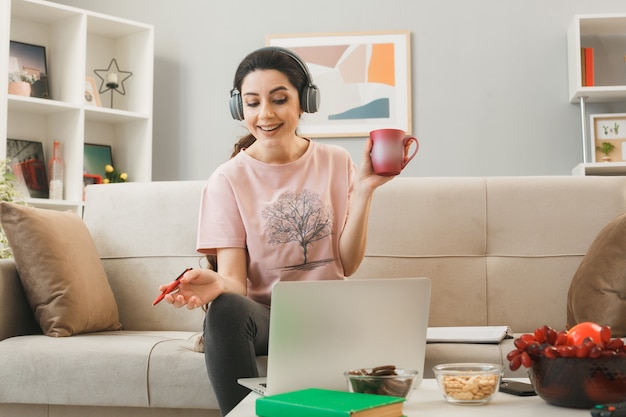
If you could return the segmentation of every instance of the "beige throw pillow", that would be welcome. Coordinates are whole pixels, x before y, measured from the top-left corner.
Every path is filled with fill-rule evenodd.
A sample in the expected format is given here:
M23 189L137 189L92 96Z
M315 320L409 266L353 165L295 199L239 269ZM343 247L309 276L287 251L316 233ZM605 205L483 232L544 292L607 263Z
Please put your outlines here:
M573 277L568 293L567 316L567 323L570 327L580 322L591 321L603 325L611 325L613 337L626 337L626 213L618 216L603 228L592 243Z
M66 336L90 332L121 329L117 305L94 243L88 230L83 221L75 213L41 209L3 202L0 206L0 220L13 252L18 272L31 308L44 334L55 337Z

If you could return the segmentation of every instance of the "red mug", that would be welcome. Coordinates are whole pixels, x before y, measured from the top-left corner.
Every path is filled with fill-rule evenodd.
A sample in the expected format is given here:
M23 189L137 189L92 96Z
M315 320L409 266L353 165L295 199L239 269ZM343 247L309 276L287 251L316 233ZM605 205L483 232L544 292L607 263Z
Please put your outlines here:
M374 143L370 154L373 168L375 173L382 176L393 176L398 175L411 159L416 155L419 148L419 144L416 138L412 136L407 136L403 130L395 129L378 129L370 132L370 137ZM413 152L409 154L412 141L415 145Z

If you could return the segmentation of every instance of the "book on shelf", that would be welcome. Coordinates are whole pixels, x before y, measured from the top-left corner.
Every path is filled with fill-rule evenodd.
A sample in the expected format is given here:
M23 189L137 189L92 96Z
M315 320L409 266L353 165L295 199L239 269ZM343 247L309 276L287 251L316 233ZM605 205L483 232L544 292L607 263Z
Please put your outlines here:
M405 398L381 395L356 393L315 388L308 388L300 390L262 397L256 399L256 414L260 417L375 417L399 417L403 416L402 408Z
M582 86L595 86L594 61L594 48L581 48L581 54L582 82Z
M452 326L450 327L428 327L427 332L427 343L492 343L496 344L507 338L513 338L513 333L510 327L506 326Z

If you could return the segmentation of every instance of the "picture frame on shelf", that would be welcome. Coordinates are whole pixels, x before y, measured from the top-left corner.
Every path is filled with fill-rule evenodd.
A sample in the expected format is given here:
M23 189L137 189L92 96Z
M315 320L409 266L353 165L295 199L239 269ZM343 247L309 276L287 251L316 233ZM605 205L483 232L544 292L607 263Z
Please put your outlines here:
M49 183L48 181L43 146L42 142L9 138L7 141L7 152L6 156L9 161L9 166L15 176L19 187L28 192L28 197L33 198L42 198L47 199L49 196Z
M101 107L101 102L95 80L93 77L88 76L85 78L85 82L84 95L85 105L99 107Z
M95 184L102 184L102 177L101 175L91 174L83 174L83 201L85 197L85 190L87 186Z
M301 134L311 137L367 137L371 130L383 128L397 128L411 134L412 129L411 92L410 31L329 33L285 35L266 35L266 45L286 48L297 54L304 62L322 98L318 112L303 115L299 128Z
M626 113L615 113L613 114L596 114L590 116L590 142L592 162L626 162Z
M19 95L47 99L51 98L49 89L47 63L46 56L46 47L15 41L10 41L9 56L9 94Z
M88 143L84 143L84 164L83 175L98 175L101 179L106 177L105 169L106 165L113 165L112 154L112 147L108 145Z
M83 182L84 186L95 184L102 184L102 177L101 175L91 174L83 174Z

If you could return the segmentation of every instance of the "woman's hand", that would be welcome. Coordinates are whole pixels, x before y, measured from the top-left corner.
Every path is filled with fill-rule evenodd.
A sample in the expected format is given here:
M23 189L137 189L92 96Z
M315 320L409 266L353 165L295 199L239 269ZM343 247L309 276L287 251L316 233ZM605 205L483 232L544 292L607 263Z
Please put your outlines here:
M206 305L225 292L241 294L245 296L247 292L247 253L245 248L218 248L217 257L218 272L208 269L194 269L186 272L180 280L180 284L175 292L169 294L164 297L165 301L177 308L185 306L191 310ZM169 284L160 285L159 289L162 293Z
M177 289L164 297L165 301L177 308L186 307L191 310L202 306L212 301L218 296L224 292L224 286L223 279L214 271L206 269L192 269L184 274ZM169 284L164 284L159 287L159 291L164 292Z
M371 190L372 190L388 182L396 176L380 176L375 173L373 168L370 154L372 149L373 143L372 139L368 137L363 153L362 162L360 170L360 176L359 180L362 184L366 186Z

